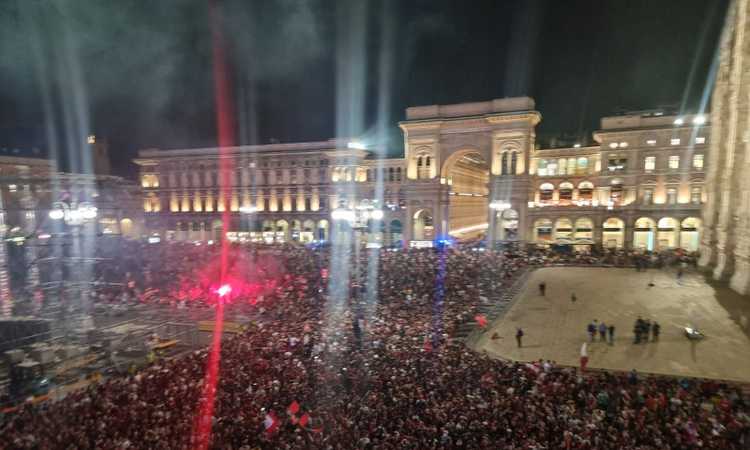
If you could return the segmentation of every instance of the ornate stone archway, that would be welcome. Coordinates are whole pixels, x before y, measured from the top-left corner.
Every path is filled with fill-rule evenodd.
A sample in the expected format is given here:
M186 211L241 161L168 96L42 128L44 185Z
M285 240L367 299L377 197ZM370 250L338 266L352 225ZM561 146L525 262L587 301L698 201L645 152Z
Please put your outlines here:
M528 178L529 157L534 146L535 128L541 117L534 109L534 102L531 98L521 97L452 105L434 105L407 109L407 120L400 124L404 134L407 169L406 196L409 200L404 228L407 232L406 240L412 240L414 214L420 209L429 207L433 212L436 237L446 237L457 228L466 228L466 225L456 225L455 215L451 215L451 195L458 195L453 186L451 172L461 165L460 161L472 155L478 156L486 165L486 186L483 201L483 220L477 215L469 227L483 227L490 241L496 241L495 213L491 215L489 205L495 209L508 207L518 212L518 230L526 230L526 213L529 193ZM472 195L476 192L465 192Z

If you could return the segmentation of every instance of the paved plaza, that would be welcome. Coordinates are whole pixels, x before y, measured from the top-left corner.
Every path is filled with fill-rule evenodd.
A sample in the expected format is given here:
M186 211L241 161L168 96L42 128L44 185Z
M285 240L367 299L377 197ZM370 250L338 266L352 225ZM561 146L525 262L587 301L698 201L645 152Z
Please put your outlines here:
M750 297L743 297L726 288L708 284L700 273L687 273L679 285L674 271L652 269L646 272L637 272L633 269L556 267L536 270L520 293L520 297L504 317L499 318L477 342L475 348L503 358L525 361L548 359L567 365L578 365L582 343L589 341L585 326L594 319L616 326L614 346L597 340L588 345L589 367L617 370L630 370L634 368L642 372L714 378L750 382ZM634 345L633 325L638 316L660 323L662 331L659 341ZM682 329L688 325L697 326L707 337L701 341L688 341ZM517 347L515 335L518 326L525 332L522 349ZM538 284L546 282L546 296L539 295ZM576 293L577 301L571 302L571 293ZM499 336L492 340L494 332Z

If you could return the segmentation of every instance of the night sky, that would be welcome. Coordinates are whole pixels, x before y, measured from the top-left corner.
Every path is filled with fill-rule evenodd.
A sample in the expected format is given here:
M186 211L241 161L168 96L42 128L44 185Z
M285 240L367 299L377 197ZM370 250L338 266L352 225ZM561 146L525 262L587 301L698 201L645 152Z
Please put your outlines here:
M366 143L386 145L393 156L402 153L401 134L396 125L407 106L474 101L521 95L533 96L544 119L538 133L543 142L556 135L589 137L600 117L618 111L671 106L684 111L697 110L706 84L729 0L553 0L547 1L455 0L344 0L220 0L221 27L227 42L238 144L329 139L334 136L361 136ZM39 147L71 170L70 156L90 132L108 138L116 173L133 175L132 159L139 149L208 146L216 145L209 0L1 0L0 5L0 147Z

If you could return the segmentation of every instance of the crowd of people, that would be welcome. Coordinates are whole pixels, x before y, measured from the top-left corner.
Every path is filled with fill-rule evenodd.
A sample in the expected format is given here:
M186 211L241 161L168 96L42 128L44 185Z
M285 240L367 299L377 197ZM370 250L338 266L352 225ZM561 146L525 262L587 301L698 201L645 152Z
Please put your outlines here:
M560 256L516 250L475 252L465 249L391 251L361 250L357 258L333 249L286 248L232 248L228 260L235 268L231 277L254 277L250 283L264 288L239 292L231 301L255 303L247 331L222 341L218 358L209 348L157 363L134 375L108 378L84 390L73 392L60 402L27 405L4 418L0 430L0 448L67 449L194 449L207 439L208 448L234 450L273 449L506 449L511 450L582 449L744 449L750 442L748 404L739 388L718 382L604 373L583 373L548 362L522 363L502 361L474 352L453 336L459 326L473 320L481 305L492 301L509 288L530 265L562 263L574 259L595 263L595 257ZM129 255L139 263L116 269L127 274L121 291L101 292L106 302L156 289L173 297L175 292L208 302L212 294L212 265L219 251L164 245L157 250ZM215 387L210 384L210 361L218 362ZM199 289L189 294L183 292L191 279ZM270 263L267 268L256 268L258 260Z

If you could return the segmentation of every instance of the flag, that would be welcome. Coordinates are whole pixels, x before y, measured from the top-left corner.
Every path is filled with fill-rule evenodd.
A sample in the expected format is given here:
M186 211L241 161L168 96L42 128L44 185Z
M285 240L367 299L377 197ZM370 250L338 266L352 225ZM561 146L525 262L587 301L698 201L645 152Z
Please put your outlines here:
M299 424L301 427L305 427L308 423L310 421L310 417L308 413L306 413L302 415L302 416L299 420Z
M479 326L479 327L483 328L487 326L487 320L485 316L480 314L479 314L475 316L475 319Z
M295 399L289 406L287 410L287 411L290 415L294 415L298 413L300 408L299 404Z
M267 413L265 417L264 424L266 434L270 435L274 433L278 430L280 423L279 419L275 415L272 411Z
M141 301L146 301L150 299L159 293L159 289L155 288L151 288L144 291L144 292L141 296Z

